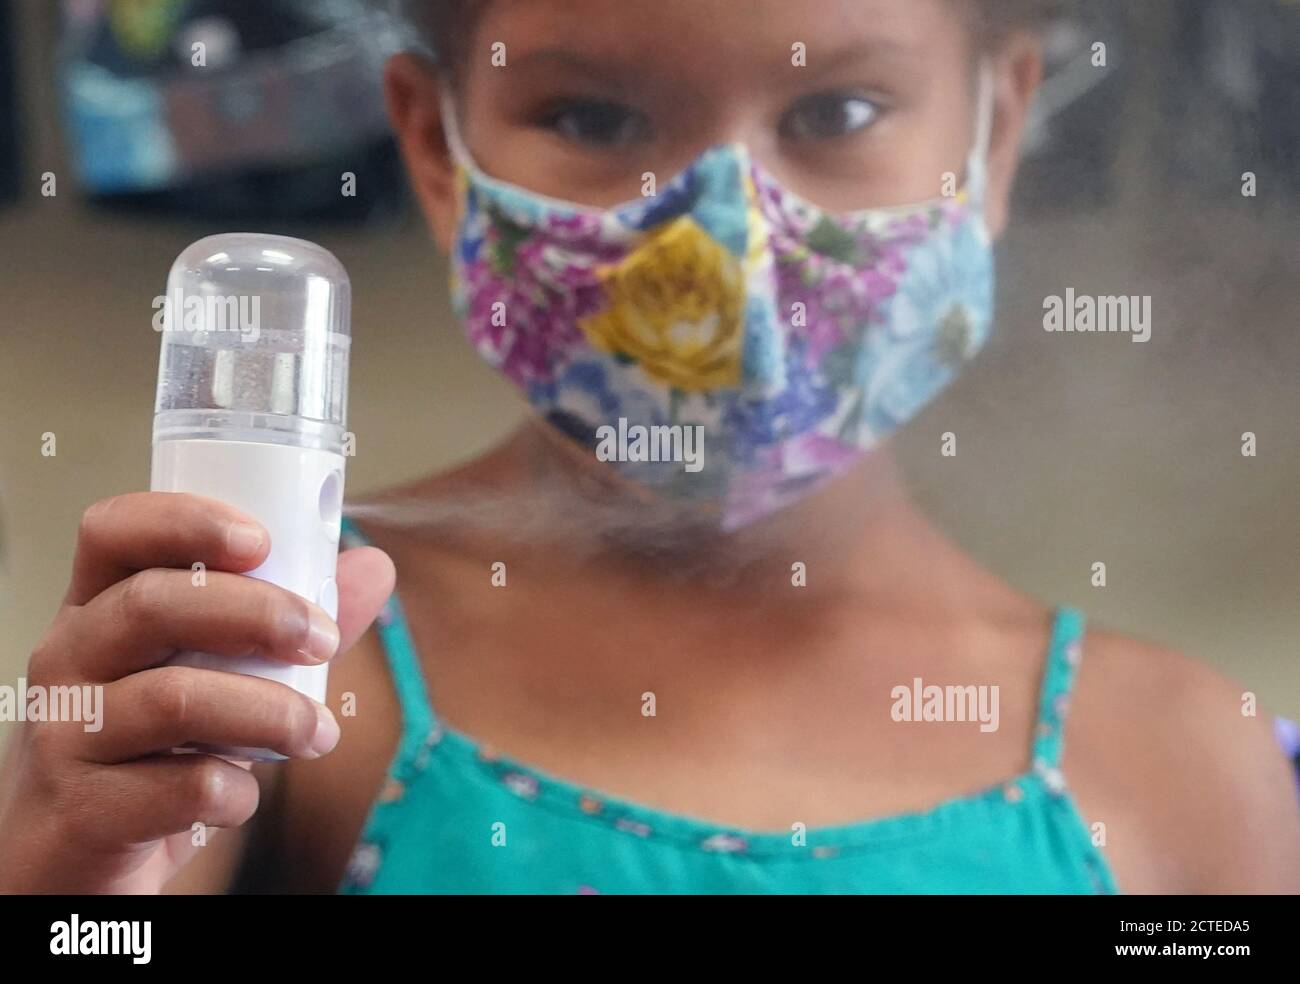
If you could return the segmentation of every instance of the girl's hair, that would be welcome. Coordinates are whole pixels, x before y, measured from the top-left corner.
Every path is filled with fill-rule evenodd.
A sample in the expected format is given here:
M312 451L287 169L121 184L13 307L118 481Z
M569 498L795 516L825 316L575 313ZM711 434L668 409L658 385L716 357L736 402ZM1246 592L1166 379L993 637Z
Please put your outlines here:
M1073 0L964 0L972 10L973 21L981 42L987 46L996 45L1009 33L1019 30L1040 30L1051 22L1068 14Z
M491 0L400 0L406 18L435 57L453 75L468 46L463 43L472 36L484 9ZM978 41L985 48L995 47L1011 33L1020 30L1037 30L1066 13L1072 0L953 0L969 16Z

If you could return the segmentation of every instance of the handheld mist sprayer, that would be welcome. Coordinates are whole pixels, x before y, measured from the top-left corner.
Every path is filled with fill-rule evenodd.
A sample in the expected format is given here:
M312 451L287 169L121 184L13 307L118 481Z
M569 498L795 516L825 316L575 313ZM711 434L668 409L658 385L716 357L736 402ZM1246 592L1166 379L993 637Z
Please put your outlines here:
M195 493L229 503L263 524L270 534L270 556L248 575L275 584L314 602L337 619L336 563L342 510L350 320L350 283L337 258L313 243L279 236L240 233L208 237L189 246L176 260L168 277L153 433L151 490ZM233 658L188 651L172 659L174 664L242 673L283 683L323 703L329 667L289 665L252 657ZM269 749L206 747L200 750L236 758L266 761L284 758Z

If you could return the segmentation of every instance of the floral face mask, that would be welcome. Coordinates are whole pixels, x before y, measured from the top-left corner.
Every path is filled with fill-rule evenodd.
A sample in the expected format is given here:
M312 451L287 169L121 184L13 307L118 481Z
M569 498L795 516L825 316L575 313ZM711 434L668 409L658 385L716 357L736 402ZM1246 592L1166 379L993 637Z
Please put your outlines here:
M932 401L981 348L989 334L993 291L992 249L982 213L992 88L983 72L977 143L969 158L965 188L954 196L914 205L832 214L788 192L739 145L713 147L651 197L606 210L556 200L495 179L477 168L459 136L449 104L446 111L448 139L458 166L462 213L452 265L452 302L479 354L518 386L541 415L634 483L697 509L726 531L781 509L841 473Z

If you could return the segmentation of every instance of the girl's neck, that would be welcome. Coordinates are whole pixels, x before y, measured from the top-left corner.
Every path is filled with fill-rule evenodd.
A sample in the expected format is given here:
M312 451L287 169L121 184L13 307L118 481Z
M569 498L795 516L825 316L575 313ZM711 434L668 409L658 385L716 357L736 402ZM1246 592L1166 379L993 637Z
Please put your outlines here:
M857 602L905 612L970 597L972 587L987 586L987 576L937 532L910 502L889 448L876 449L842 477L782 511L729 534L709 528L621 483L602 465L542 422L530 421L486 455L453 472L431 478L351 508L354 518L398 531L415 556L422 552L415 540L436 539L440 548L474 559L510 557L545 568L554 577L602 584L661 598L735 595L736 600L755 603L799 585L805 598L852 598Z

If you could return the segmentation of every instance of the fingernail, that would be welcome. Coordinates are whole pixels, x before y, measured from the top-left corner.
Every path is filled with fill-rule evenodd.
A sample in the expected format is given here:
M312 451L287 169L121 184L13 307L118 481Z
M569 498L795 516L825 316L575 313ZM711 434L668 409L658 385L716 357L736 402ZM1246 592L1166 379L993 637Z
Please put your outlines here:
M307 645L307 655L318 662L326 662L335 656L340 640L338 627L325 611L316 606L309 606L309 623Z
M227 537L227 549L233 556L241 558L252 558L260 552L265 539L263 531L259 526L243 523L235 523L228 528Z
M322 704L316 704L317 725L310 744L311 757L320 757L331 751L339 741L340 735L340 728L332 713Z

